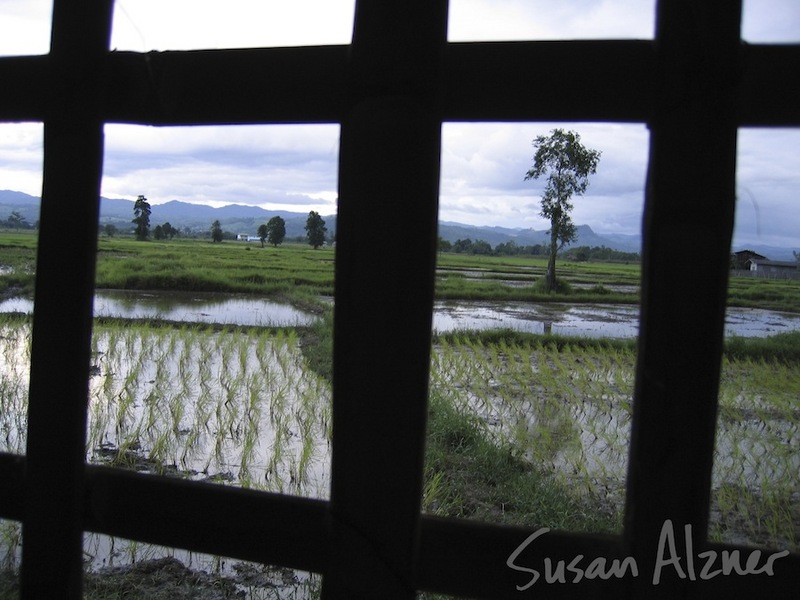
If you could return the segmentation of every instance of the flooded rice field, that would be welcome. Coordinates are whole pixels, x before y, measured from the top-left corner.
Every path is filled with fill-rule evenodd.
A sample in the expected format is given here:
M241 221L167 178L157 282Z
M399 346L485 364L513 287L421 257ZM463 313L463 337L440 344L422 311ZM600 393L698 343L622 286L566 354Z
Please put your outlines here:
M99 323L94 330L87 424L86 461L162 475L324 499L330 494L331 391L329 384L306 367L297 334L290 327L310 323L317 317L257 298L199 294L103 293L98 293L95 313L126 318L190 321L171 328ZM431 363L431 389L445 395L457 409L479 416L489 437L512 443L533 464L563 482L598 510L623 510L635 356L627 350L585 350L577 346L559 351L545 346L487 346L462 340L436 344ZM711 508L711 539L799 550L800 525L800 376L790 368L765 363L724 362ZM502 327L577 336L634 337L638 329L638 309L634 306L437 302L433 328L440 331ZM30 324L12 320L0 326L0 451L21 454L25 452L30 336ZM217 559L87 533L85 544L86 563L94 569L161 556L178 556L184 564L204 568ZM769 311L730 309L726 327L728 335L759 336L800 329L800 316ZM18 524L0 523L0 557L18 554ZM215 331L191 324L202 322L289 327L284 330ZM0 312L30 312L22 303L0 303Z
M445 332L458 330L508 328L516 331L539 334L548 333L570 336L627 339L635 338L638 334L639 324L639 309L637 305L501 302L458 302L437 302L434 311L434 331ZM731 307L727 310L725 330L726 336L763 337L780 333L800 330L800 314L756 309Z
M548 333L569 336L629 339L638 336L639 310L637 305L462 301L439 301L434 304L433 331L440 333L462 330L478 330L505 328L528 333ZM254 296L234 294L176 292L153 292L107 290L96 292L93 312L99 317L116 317L126 319L154 319L179 322L275 327L291 327L309 325L319 317L289 305ZM727 336L759 337L800 330L800 314L756 309L730 307L727 312L725 332ZM33 302L22 297L0 301L0 313L33 313Z
M284 303L274 302L263 298L239 294L150 291L98 290L94 300L94 314L98 317L110 317L128 319L153 319L180 322L251 326L289 327L307 325L315 320L316 316ZM26 298L13 298L0 302L0 313L19 312L29 314L33 313L33 301Z
M188 326L172 328L139 326L95 326L90 374L86 450L86 462L161 475L323 499L329 495L331 420L330 386L306 367L294 330L272 332L254 329L246 333ZM0 452L25 454L31 331L30 324L10 322L0 328ZM85 558L89 567L98 568L165 556L178 556L184 564L212 563L216 559L86 533ZM16 539L6 531L0 539ZM7 557L19 548L5 549Z
M576 346L559 350L542 346L489 346L465 340L439 344L433 355L431 387L445 396L461 411L480 416L489 434L501 443L508 443L555 480L584 498L595 509L618 515L623 511L633 400L635 353L630 350L597 351ZM719 541L800 550L800 374L791 366L763 362L725 361L721 378L720 403L713 470L710 538Z

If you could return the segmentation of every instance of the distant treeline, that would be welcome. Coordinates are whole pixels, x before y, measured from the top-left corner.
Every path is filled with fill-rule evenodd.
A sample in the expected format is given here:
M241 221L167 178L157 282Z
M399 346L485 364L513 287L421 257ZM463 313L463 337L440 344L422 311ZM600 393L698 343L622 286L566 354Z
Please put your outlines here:
M548 256L549 249L546 245L538 244L521 246L512 241L497 244L494 248L487 242L483 240L459 239L453 242L439 238L439 251L446 252L477 255L498 256L514 256L519 255ZM636 262L640 261L640 255L635 252L625 252L616 250L603 246L597 247L581 246L563 250L560 254L563 259L579 261L603 261Z
M20 212L15 210L11 212L11 213L7 219L0 219L0 228L7 229L32 229L37 227L38 223L33 224L29 223L26 219Z

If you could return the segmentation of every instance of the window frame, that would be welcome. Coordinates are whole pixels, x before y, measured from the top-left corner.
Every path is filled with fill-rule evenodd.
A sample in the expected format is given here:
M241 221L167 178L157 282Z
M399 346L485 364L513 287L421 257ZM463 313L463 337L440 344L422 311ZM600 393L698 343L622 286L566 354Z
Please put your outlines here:
M733 226L736 132L739 126L800 126L800 45L744 45L740 40L741 1L659 0L655 40L447 43L447 0L359 0L352 44L345 46L141 53L108 51L113 1L54 1L51 52L45 56L0 58L0 120L44 122L45 153L36 285L27 455L0 455L0 516L23 521L22 598L42 598L56 589L72 598L81 596L83 532L89 531L323 573L323 598L414 597L419 590L488 598L517 598L526 579L505 562L532 530L420 514L436 243L440 131L444 121L594 121L647 123L652 134L643 228L642 303L624 527L619 537L552 532L538 542L529 560L633 556L646 574L656 558L660 528L666 520L693 527L696 551L747 549L706 540L730 244ZM85 464L84 446L100 180L103 157L103 125L108 122L168 125L255 123L337 123L341 124L339 228L337 232L334 349L332 488L330 502L155 477ZM730 576L702 582L667 576L657 587L647 577L595 580L546 589L552 597L621 596L644 598L724 593L789 598L800 589L800 555L793 553L775 564L775 575ZM388 245L367 224L375 221L418 233L408 244ZM699 248L690 267L672 258L676 237ZM390 218L401 201L412 225ZM72 231L69 251L65 253L64 224Z

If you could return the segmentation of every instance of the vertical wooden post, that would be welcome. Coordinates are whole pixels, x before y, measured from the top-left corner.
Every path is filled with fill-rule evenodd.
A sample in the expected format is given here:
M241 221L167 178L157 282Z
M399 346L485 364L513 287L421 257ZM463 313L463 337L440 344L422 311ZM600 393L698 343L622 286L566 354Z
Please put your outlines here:
M723 341L729 257L735 202L736 123L735 114L741 3L727 0L671 0L658 3L656 104L651 121L651 149L645 208L641 328L634 403L625 533L643 572L652 573L661 529L668 519L682 540L685 526L690 524L696 544L706 539L720 365ZM685 583L666 576L661 585L654 588L649 580L637 580L642 597L671 595Z
M432 3L424 0L380 2L358 2L351 61L352 107L342 122L337 233L331 517L331 561L322 586L324 598L415 598L414 573L422 484L438 209L439 157L441 125L435 109L437 71L445 39L446 2Z
M81 597L83 484L92 309L100 185L103 155L101 102L104 59L110 33L112 1L56 0L54 4L51 50L49 58L50 83L44 134L44 173L37 260L26 459L26 480L21 583L23 598Z

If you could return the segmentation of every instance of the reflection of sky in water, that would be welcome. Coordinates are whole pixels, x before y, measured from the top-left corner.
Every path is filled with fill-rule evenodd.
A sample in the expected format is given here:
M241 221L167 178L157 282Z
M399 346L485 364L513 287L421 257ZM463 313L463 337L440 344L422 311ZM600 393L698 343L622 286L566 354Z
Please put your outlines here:
M255 297L200 293L101 291L96 294L94 302L94 315L99 316L144 319L148 318L190 322L263 326L293 326L310 324L317 318L286 304L282 304ZM34 304L29 300L17 298L0 303L0 312L31 312Z
M437 303L434 318L434 331L443 332L461 329L476 329L509 328L517 331L540 334L547 332L560 335L629 338L635 337L638 332L638 308L626 306L509 303L503 304L479 303L446 303Z
M579 336L623 338L634 338L638 333L639 308L635 305L627 306L592 304L583 305L508 303L502 304L461 302L457 303L443 302L437 303L434 315L434 331L444 332L462 329L478 329L507 328L522 332L543 333L547 327L552 334ZM738 308L728 308L725 329L726 336L763 337L779 333L800 330L800 314L786 313L758 309Z
M638 332L638 307L634 305L612 305L592 304L574 305L559 303L541 304L518 302L448 302L436 302L433 321L434 331L441 332L465 329L507 328L523 332L542 334L546 331L559 335L623 338L634 338ZM266 326L293 326L311 324L316 317L290 306L251 296L201 293L102 291L95 297L95 315L128 318L157 318L174 321ZM800 314L784 313L758 309L730 308L727 313L725 332L727 336L762 337L800 329ZM16 298L0 302L0 312L31 312L33 304L30 300Z
M96 294L94 308L95 315L112 316L126 318L156 318L174 321L270 326L284 326L307 325L316 318L291 306L253 297L216 294L132 293L108 291Z

